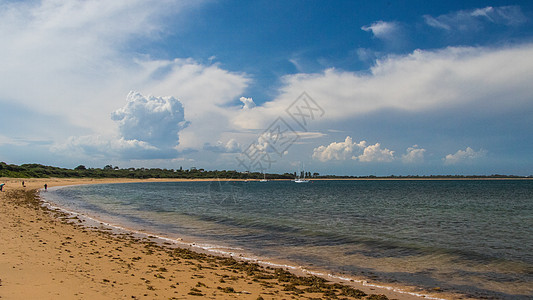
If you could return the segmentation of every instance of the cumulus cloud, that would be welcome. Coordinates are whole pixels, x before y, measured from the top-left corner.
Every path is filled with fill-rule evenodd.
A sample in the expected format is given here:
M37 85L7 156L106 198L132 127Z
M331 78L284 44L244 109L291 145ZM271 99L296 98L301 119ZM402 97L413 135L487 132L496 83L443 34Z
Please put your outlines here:
M394 160L394 152L386 148L382 149L380 143L376 143L376 144L368 146L364 148L363 154L356 157L352 157L352 159L356 159L362 162L390 162Z
M396 34L399 30L399 24L394 22L377 21L370 25L360 27L363 31L370 32L377 38L382 39L388 39L392 38L394 34Z
M137 140L146 142L157 147L175 147L179 142L178 133L189 124L185 120L183 107L180 101L171 96L167 97L156 97L152 96L146 97L139 93L131 91L127 97L127 102L125 106L115 111L111 114L111 118L119 123L120 135L127 140Z
M314 159L324 162L332 160L344 160L349 159L358 160L361 162L390 162L394 160L394 151L384 148L383 150L379 142L373 145L367 145L367 141L362 141L358 143L353 141L351 137L347 136L343 142L333 142L327 146L320 146L314 149L312 157Z
M189 125L184 116L184 110L180 101L171 96L165 97L144 96L136 91L128 93L126 105L111 114L111 119L119 123L119 136L94 135L72 136L65 142L54 145L51 150L60 153L75 153L104 158L108 157L120 159L151 159L174 158L178 155L176 147L179 143L179 132Z
M483 149L476 151L469 147L468 147L464 150L459 150L454 154L449 154L443 159L445 164L447 165L451 165L463 163L468 163L480 158L485 157L487 153L487 151Z
M179 149L184 151L188 149L202 149L207 141L214 141L223 140L222 136L225 132L233 130L229 120L236 114L243 114L243 118L247 119L246 114L255 110L255 108L247 111L235 108L234 103L242 93L250 81L246 74L228 72L217 65L203 65L191 59L175 59L171 61L151 61L143 63L143 68L154 70L170 66L169 73L159 80L150 81L143 88L154 94L165 95L177 95L187 112L187 119L191 124L181 132Z
M242 109L244 110L248 110L254 108L256 105L253 100L252 98L241 97L239 100L243 103Z
M420 149L418 145L414 145L411 147L407 148L406 153L402 155L402 162L409 164L414 163L419 163L424 161L424 155L426 151L426 149L421 148Z
M234 139L230 139L225 143L221 141L218 141L216 145L211 145L210 143L206 143L204 146L204 150L213 151L211 152L228 153L237 153L242 152L242 145Z
M511 26L519 25L525 23L527 20L526 16L523 14L519 6L512 6L492 7L488 7L469 10L462 10L435 17L425 14L424 19L427 25L444 30L473 31L477 31L483 28L487 23L491 23L500 25Z
M351 137L347 136L343 142L333 142L327 146L320 146L314 149L313 152L312 158L323 162L333 160L344 160L352 158L353 153L355 148L364 148L366 144L365 140L359 143L353 142Z

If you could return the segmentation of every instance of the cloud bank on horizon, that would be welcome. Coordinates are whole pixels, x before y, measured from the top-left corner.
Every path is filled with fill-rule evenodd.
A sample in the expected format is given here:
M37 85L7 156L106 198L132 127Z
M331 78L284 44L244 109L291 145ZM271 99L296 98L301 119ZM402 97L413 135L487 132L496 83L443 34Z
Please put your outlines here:
M0 32L5 42L0 51L0 102L2 106L0 160L12 163L34 162L70 167L78 165L101 166L112 163L125 167L200 167L208 169L239 169L234 157L258 139L266 128L280 117L291 122L287 110L304 90L324 111L324 117L314 120L304 129L296 125L286 129L300 137L272 163L271 172L292 172L291 166L302 160L308 168L322 173L356 175L381 174L533 174L532 146L533 104L531 84L533 78L532 5L507 1L472 8L453 1L440 10L430 6L413 9L396 7L387 14L379 15L379 4L354 4L286 5L258 3L254 6L194 1L0 1ZM226 21L234 13L246 13L257 21L252 28L243 20ZM300 22L293 26L288 14ZM274 23L276 36L268 34ZM369 11L362 17L358 11Z

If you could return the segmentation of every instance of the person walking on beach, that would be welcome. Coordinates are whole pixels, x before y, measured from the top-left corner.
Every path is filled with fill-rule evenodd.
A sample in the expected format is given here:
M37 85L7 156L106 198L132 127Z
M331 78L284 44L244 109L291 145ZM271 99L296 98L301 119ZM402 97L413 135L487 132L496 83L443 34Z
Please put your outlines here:
M25 187L25 183L26 182L22 181L22 186Z
M3 186L4 188L5 183L1 183L0 186L0 191L3 191Z
M47 191L47 184L45 182L44 187L45 191Z

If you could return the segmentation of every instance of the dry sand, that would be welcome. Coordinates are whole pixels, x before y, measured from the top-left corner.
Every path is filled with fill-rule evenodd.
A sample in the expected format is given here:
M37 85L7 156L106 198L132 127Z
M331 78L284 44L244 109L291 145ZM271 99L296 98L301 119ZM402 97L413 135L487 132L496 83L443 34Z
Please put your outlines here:
M42 206L38 196L45 183L50 187L57 186L119 182L170 181L166 180L93 179L17 179L0 178L0 183L7 183L0 195L0 299L209 299L307 299L311 298L330 299L421 299L415 296L355 283L348 285L335 284L318 277L301 277L280 269L274 269L251 263L242 262L226 257L219 257L155 243L153 239L135 237L130 234L112 234L108 228L84 226L82 221L55 210L50 210ZM455 298L451 295L436 293L439 298Z

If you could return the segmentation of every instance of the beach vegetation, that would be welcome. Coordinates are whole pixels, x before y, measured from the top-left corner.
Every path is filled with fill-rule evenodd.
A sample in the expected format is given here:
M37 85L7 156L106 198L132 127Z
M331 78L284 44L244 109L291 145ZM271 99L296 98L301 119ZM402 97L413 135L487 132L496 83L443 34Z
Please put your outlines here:
M381 294L373 294L369 296L365 299L370 300L386 300L390 299L385 295Z
M343 285L339 285L341 286L338 286L341 291L340 295L356 298L361 298L366 296L368 295L364 292L358 289L353 288L348 286ZM379 299L380 300L386 300L384 299ZM375 300L379 300L377 299L375 299Z
M219 287L216 288L220 290L221 290L225 293L236 293L236 292L233 287L225 287L223 288L219 286Z
M189 295L198 296L204 296L204 295L201 290L200 290L196 288L191 288L189 293L188 293Z
M296 294L303 294L304 292L295 285L297 284L292 284L292 283L284 286L283 290L286 291L290 291Z
M23 178L48 178L52 177L59 178L128 178L137 179L158 178L181 179L207 179L211 178L230 179L263 179L263 173L257 172L239 172L235 170L216 170L208 171L201 168L181 169L176 170L172 169L150 168L128 168L122 169L117 166L107 165L102 168L88 168L83 165L79 165L73 169L63 168L38 164L27 164L17 165L0 162L0 177ZM293 179L292 174L265 174L270 179Z

